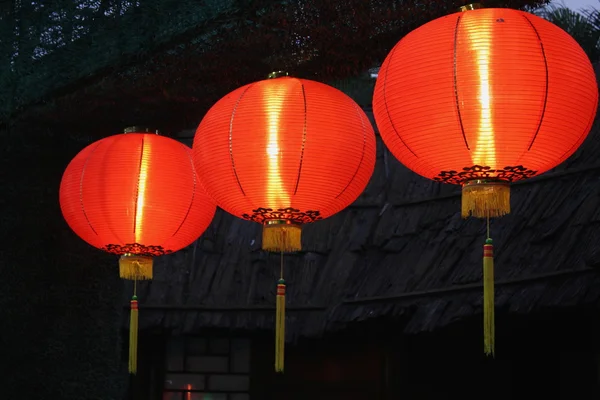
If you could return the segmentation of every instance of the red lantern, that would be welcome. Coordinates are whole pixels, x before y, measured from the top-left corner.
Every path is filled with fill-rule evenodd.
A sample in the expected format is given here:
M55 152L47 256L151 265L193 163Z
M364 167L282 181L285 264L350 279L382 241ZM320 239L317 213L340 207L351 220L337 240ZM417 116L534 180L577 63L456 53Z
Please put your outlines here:
M436 181L463 185L462 215L486 218L500 216L510 212L509 183L541 174L566 160L580 145L590 131L597 110L598 92L594 70L586 54L570 35L546 20L525 12L509 9L480 9L474 5L465 7L460 12L434 20L409 33L393 48L380 69L373 100L374 114L382 139L398 160L418 174ZM485 250L486 267L484 276L486 321L486 353L493 353L493 299L492 246L489 237Z
M107 252L120 255L120 276L125 279L140 280L152 278L152 257L172 253L189 245L203 233L211 222L216 209L214 202L203 189L196 174L191 151L187 146L172 139L155 134L145 133L140 129L130 128L127 133L104 138L86 147L71 161L63 175L60 187L60 204L63 215L70 228L87 243ZM136 337L131 336L130 372L135 373L136 357ZM137 332L137 299L134 295L132 302L132 335Z
M375 160L375 136L367 116L353 100L338 90L324 84L309 80L275 76L275 78L252 83L235 90L217 102L204 117L196 132L193 148L196 168L205 172L202 177L204 185L220 207L234 215L263 225L263 249L271 251L296 251L301 249L301 226L330 216L350 205L365 188L373 172ZM283 298L286 289L282 278L278 287L277 353L276 370L281 372L283 367Z
M329 217L352 203L365 188L373 172L375 160L375 145L374 132L366 115L352 99L336 89L318 82L288 77L280 77L246 85L225 96L210 109L197 129L193 149L196 168L205 172L202 177L204 185L220 207L238 217L264 224L263 249L277 251L295 251L301 249L300 238L301 225ZM281 231L289 233L282 243Z

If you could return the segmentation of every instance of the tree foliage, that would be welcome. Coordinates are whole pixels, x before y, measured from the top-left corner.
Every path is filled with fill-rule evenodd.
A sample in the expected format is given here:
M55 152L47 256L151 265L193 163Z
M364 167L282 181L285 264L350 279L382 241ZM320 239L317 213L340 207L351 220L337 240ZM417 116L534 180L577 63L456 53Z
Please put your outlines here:
M577 41L587 54L591 61L596 63L600 58L600 11L593 7L585 8L578 11L571 9L560 3L552 3L536 11L536 13L546 19L560 27L571 35Z
M464 1L426 0L249 0L60 0L45 2L13 1L12 6L1 11L0 28L4 33L0 42L5 55L4 70L0 70L0 120L13 120L16 114L27 120L28 111L45 124L69 121L94 119L104 121L103 129L113 131L131 123L146 123L160 128L172 123L176 115L181 126L168 125L169 130L192 126L214 101L236 87L263 77L272 70L285 69L297 76L325 81L352 77L381 62L389 50L402 36L423 23L456 10ZM544 0L491 0L485 5L519 8L539 5Z

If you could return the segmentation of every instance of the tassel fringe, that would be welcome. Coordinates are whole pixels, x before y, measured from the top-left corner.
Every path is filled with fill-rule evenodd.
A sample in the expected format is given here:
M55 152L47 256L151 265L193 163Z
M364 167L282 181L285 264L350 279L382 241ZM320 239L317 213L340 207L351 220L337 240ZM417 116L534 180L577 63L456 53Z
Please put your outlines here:
M275 348L275 371L278 373L284 373L284 359L285 337L285 294L286 288L284 279L280 279L277 286L276 309Z
M484 333L484 353L488 356L494 357L495 349L495 306L494 302L495 298L494 281L494 264L492 239L487 238L484 246L483 261L483 311Z
M301 250L301 233L302 229L301 225L291 224L285 223L285 221L270 221L263 226L262 245L262 249L271 252L293 252Z
M129 348L129 373L136 375L137 371L137 362L138 340L138 305L137 296L134 295L131 301L130 320L130 324L129 331L130 329Z
M463 218L474 217L478 218L499 217L510 213L510 187L508 183L496 181L473 180L463 184L462 195L462 211L461 213Z
M151 280L153 277L153 259L150 257L142 256L131 254L125 254L120 257L119 262L119 270L121 279L134 280Z

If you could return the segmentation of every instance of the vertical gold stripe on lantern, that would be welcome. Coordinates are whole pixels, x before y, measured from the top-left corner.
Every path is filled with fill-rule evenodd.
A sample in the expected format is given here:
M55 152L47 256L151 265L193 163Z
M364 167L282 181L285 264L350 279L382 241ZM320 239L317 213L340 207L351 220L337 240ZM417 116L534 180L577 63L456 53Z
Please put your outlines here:
M495 352L495 309L494 270L494 264L492 239L488 238L485 243L483 253L483 310L484 332L484 351L486 355L493 357Z

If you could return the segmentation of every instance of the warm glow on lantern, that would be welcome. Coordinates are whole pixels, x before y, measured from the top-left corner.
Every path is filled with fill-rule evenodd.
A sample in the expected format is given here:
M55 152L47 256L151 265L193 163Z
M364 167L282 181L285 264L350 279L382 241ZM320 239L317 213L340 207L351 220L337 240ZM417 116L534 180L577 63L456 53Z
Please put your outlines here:
M142 154L140 164L140 171L138 179L138 190L136 202L135 227L135 239L138 244L143 239L143 231L144 211L146 192L146 185L148 177L148 160L144 154L144 144L142 144ZM149 153L153 153L151 149L147 149ZM150 146L150 144L146 144L146 146Z
M279 146L280 134L280 116L283 110L283 101L286 96L286 86L280 86L278 87L269 87L265 88L263 101L267 116L268 139L268 143L266 147L268 160L267 185L266 191L268 204L272 204L277 208L284 208L290 201L289 197L286 191L281 178L281 173L279 161L281 151Z
M479 83L479 99L481 111L477 139L472 158L474 165L496 165L494 133L493 128L491 110L491 98L490 71L489 67L491 47L491 40L489 30L485 26L477 27L469 26L472 50L476 55Z

